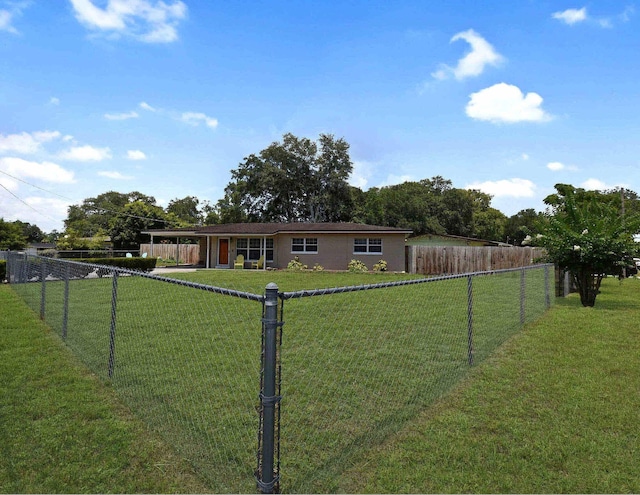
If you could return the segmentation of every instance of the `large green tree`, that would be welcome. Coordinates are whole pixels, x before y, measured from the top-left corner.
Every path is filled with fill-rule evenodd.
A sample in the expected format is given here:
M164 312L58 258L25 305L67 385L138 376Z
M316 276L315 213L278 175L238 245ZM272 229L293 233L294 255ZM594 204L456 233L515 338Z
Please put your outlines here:
M545 202L550 208L548 221L542 225L542 235L534 237L547 251L549 260L555 263L562 269L570 272L576 285L583 306L594 306L602 279L607 273L618 272L622 266L630 263L637 249L633 236L640 231L640 215L623 212L609 195L594 191L585 191L566 184L557 184L555 187L557 192L545 198Z
M420 235L426 233L447 233L440 221L440 200L434 189L431 181L426 179L418 182L409 181L400 184L376 188L372 188L358 196L358 205L355 210L355 220L363 223L412 229L415 235Z
M125 205L121 212L117 215L109 232L115 249L137 249L141 243L149 242L150 236L141 232L151 229L163 229L169 224L174 224L178 221L174 216L165 212L161 207L149 204L143 201L135 201Z
M198 198L194 196L186 196L185 198L179 199L178 198L171 200L166 208L166 212L175 215L176 217L187 225L198 225L202 224L203 218L203 214L200 212L199 207L200 202Z
M29 243L42 242L45 238L45 234L37 225L17 220L14 223L18 225L22 230L23 234L26 238Z
M504 241L512 245L520 246L527 236L534 236L540 233L540 229L546 218L543 212L538 212L532 208L521 210L507 219L504 228Z
M347 180L353 168L348 152L349 146L346 141L327 134L321 134L317 142L288 133L283 136L282 142L275 142L257 154L246 157L236 170L231 170L232 180L225 189L225 197L217 203L222 221L284 222L305 221L317 222L350 220L351 216L351 192Z
M20 224L16 222L7 222L2 218L0 218L0 249L5 250L15 250L22 249L26 246L28 241L26 236L24 235L23 230Z
M105 232L109 232L112 228L118 213L122 211L127 204L138 201L142 202L149 205L155 205L156 201L154 197L145 195L137 191L126 193L121 193L113 191L109 191L94 197L86 198L80 205L73 205L69 207L67 219L64 221L66 230L72 229L81 238L86 238L95 236Z

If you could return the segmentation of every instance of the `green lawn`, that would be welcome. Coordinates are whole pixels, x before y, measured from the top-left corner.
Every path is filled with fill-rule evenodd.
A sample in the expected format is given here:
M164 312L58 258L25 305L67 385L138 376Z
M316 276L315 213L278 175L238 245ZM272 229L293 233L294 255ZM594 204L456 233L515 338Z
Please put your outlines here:
M472 369L468 366L467 281L466 277L423 284L285 301L282 354L282 490L292 492L339 491L341 477L368 453L411 424L430 405ZM139 277L118 278L117 321L114 374L107 379L112 279L72 280L69 285L69 321L65 343L101 378L109 383L120 399L171 445L180 456L191 461L213 492L254 491L254 480L260 362L261 304ZM473 357L477 365L497 347L520 329L520 272L474 278L474 334ZM364 284L408 278L400 274L376 274L205 271L173 275L204 283L261 293L268 282L275 281L282 290ZM525 321L533 321L545 311L542 271L527 271ZM64 282L49 282L45 289L45 315L50 326L61 336ZM39 312L41 283L15 285L15 289Z
M560 301L546 317L513 338L482 366L476 369L462 384L432 407L426 409L399 433L371 449L367 456L340 476L336 491L378 493L392 492L429 493L469 492L475 493L640 493L639 452L640 397L640 280L632 278L621 284L617 279L607 278L594 308L582 308L576 295Z
M282 491L365 492L607 493L640 492L638 429L640 417L640 280L606 279L594 308L582 308L576 295L557 301L549 313L523 331L497 322L518 319L519 274L505 278L489 277L474 280L475 358L483 363L467 367L467 334L457 328L466 324L466 279L374 291L376 296L363 298L361 292L287 301L284 306L282 433ZM67 345L86 359L104 380L95 379L7 286L0 286L0 414L0 492L185 492L253 490L257 381L258 326L254 321L259 304L246 300L230 311L227 298L205 293L198 297L183 287L163 294L154 281L124 277L120 281L116 366L113 381L106 381L105 332L109 328L110 279L75 281L70 288L70 321ZM310 275L321 275L319 286L340 285L349 279L345 273L336 285L328 274L284 274L276 282L287 291L309 286ZM46 314L58 334L61 313L55 313L61 285L48 284ZM265 274L249 273L232 280L237 288L266 286ZM15 287L37 308L40 283ZM189 274L200 282L223 281L215 271ZM525 319L532 322L541 299L526 300ZM541 277L531 277L526 284L530 296ZM88 303L95 311L76 316ZM192 463L204 477L204 485L193 472ZM167 324L167 313L178 317Z
M0 493L111 493L174 492L191 493L209 490L194 473L190 465L180 458L125 408L110 388L99 381L66 349L61 346L59 340L7 285L0 285Z

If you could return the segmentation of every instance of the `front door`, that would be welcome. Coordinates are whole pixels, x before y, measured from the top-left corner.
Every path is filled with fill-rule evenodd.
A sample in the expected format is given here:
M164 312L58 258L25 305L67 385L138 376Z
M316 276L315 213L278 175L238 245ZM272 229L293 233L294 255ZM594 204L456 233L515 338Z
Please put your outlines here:
M229 265L229 239L220 239L218 249L218 265Z

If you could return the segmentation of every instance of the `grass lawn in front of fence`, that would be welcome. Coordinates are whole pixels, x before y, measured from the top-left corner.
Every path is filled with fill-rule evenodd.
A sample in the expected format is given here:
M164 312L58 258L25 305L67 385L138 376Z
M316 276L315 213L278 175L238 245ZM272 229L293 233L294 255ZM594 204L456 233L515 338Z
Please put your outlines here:
M123 406L110 387L106 386L91 375L72 353L60 346L59 341L13 291L8 285L0 285L0 493L196 493L208 490L185 461L179 458L166 444L153 434Z
M638 428L640 421L640 330L637 323L640 316L640 280L634 277L621 283L615 278L605 278L595 308L583 308L576 294L560 301L548 315L512 339L450 394L431 407L426 409L400 432L372 450L336 482L338 492L383 493L640 493L640 455Z
M363 456L415 420L430 404L468 373L467 282L466 277L423 284L285 301L282 355L282 485L284 492L336 491L342 472L361 462ZM117 322L113 387L122 399L203 473L213 491L253 491L259 382L261 304L138 277L118 278ZM67 344L102 378L107 380L112 278L70 281ZM474 355L477 363L519 329L521 274L517 273L474 278ZM194 281L261 293L268 282L275 281L281 290L366 284L408 277L400 274L301 273L280 272L204 271L174 275ZM64 282L47 282L45 317L60 335ZM544 290L540 297L541 272L527 271L525 280L530 294L524 313L527 322L544 312ZM38 312L41 293L40 282L14 286Z

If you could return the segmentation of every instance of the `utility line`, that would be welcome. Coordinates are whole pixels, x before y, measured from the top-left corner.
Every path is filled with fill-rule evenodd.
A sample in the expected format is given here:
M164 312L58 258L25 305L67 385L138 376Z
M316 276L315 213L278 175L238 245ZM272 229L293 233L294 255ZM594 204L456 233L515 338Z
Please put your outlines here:
M96 207L96 209L101 211L138 219L149 220L167 224L174 224L175 222L159 219L134 215L101 207ZM4 171L0 170L1 173L13 179L50 194L54 195L76 204L76 201L72 199L30 183L24 180L14 176ZM56 221L59 221L40 212L14 194L1 184L0 184L4 189L21 202L36 212L46 217Z
M26 206L31 209L38 214L50 219L51 220L58 221L58 219L56 219L39 211L16 195L5 186L1 183L0 182L0 186L4 189L11 195Z

